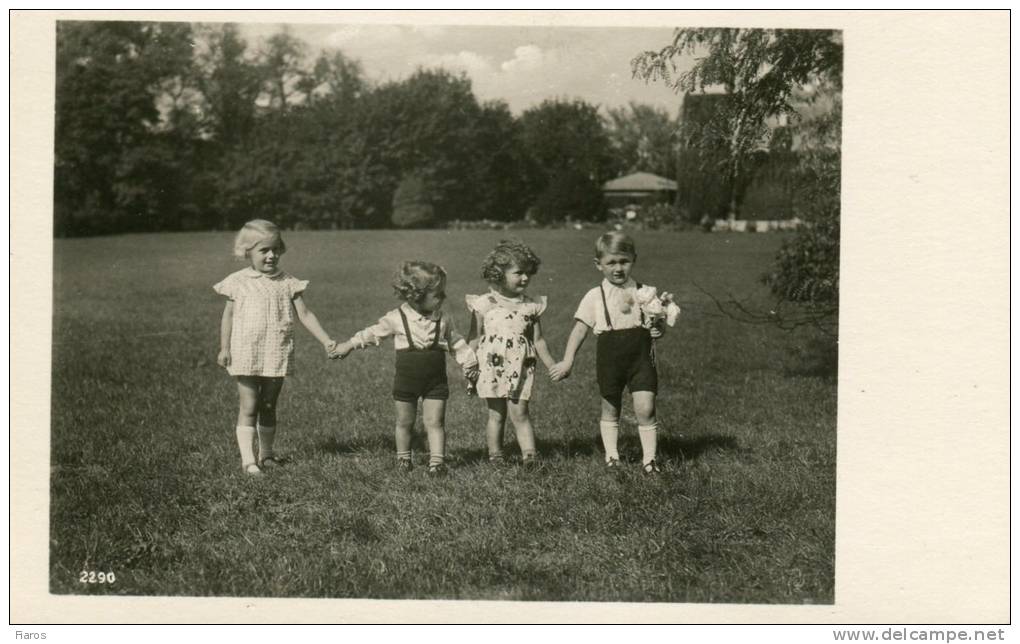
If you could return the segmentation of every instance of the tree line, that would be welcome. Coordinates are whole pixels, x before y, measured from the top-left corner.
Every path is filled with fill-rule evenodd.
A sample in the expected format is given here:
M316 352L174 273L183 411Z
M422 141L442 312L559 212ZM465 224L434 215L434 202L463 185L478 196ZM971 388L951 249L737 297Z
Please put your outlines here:
M257 43L246 42L236 25L159 22L61 22L57 24L54 234L65 236L145 231L233 229L254 216L275 220L285 227L330 228L368 228L441 225L450 220L599 220L604 214L600 184L620 174L641 170L672 177L676 172L677 121L663 110L635 104L600 114L598 106L580 100L550 99L515 116L502 101L478 102L468 77L440 69L419 69L406 79L376 84L367 80L361 63L336 49L312 56L307 45L285 29Z

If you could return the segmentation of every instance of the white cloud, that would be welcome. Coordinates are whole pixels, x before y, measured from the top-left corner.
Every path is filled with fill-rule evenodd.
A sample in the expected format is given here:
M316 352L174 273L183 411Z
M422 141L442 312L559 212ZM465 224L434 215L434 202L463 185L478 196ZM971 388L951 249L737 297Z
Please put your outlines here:
M546 62L546 57L540 47L531 44L517 47L514 52L514 58L501 64L501 69L507 73L514 73L518 71L527 71L536 69L540 67Z
M492 73L493 69L492 65L487 58L475 52L469 51L461 51L455 54L451 53L441 54L431 54L423 56L418 60L423 67L440 67L453 71L465 71L472 77L488 75Z

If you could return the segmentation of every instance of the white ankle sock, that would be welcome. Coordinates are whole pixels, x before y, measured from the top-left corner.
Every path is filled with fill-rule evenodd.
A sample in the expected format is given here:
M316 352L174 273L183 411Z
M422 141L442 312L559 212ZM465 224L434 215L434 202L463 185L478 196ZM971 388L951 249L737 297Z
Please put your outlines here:
M256 431L254 427L236 426L236 437L242 460L242 466L246 466L250 464L255 464L254 441Z
M657 422L649 425L639 425L638 431L643 454L642 461L643 465L647 464L656 458L657 440Z
M607 463L612 459L619 460L618 446L619 426L619 421L608 421L602 420L600 423L600 430L605 452L605 459Z
M274 457L273 447L274 443L276 426L269 426L258 425L259 461L269 458Z

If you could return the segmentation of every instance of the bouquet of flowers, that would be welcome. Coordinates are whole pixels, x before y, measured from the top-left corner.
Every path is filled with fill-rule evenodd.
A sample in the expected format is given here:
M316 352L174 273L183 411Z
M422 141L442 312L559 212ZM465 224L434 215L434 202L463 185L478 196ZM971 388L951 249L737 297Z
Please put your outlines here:
M680 308L674 301L673 295L667 292L659 294L655 287L645 286L637 289L636 296L637 302L645 318L644 326L649 329L664 320L668 326L673 327L681 312Z

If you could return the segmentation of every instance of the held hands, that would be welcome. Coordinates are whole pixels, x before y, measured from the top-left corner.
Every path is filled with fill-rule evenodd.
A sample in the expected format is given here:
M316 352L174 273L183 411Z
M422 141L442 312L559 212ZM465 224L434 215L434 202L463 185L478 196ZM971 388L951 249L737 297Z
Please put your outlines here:
M549 374L552 380L556 382L563 380L569 377L573 366L565 361L562 361L553 365L549 369Z
M222 367L226 368L230 366L231 360L231 355L229 349L220 349L220 350L217 356L217 364Z
M331 359L344 359L353 349L353 345L349 342L338 343L334 341L327 345L326 346L327 356Z
M479 376L479 368L477 364L473 364L463 368L463 375L466 380L472 383L476 382Z

